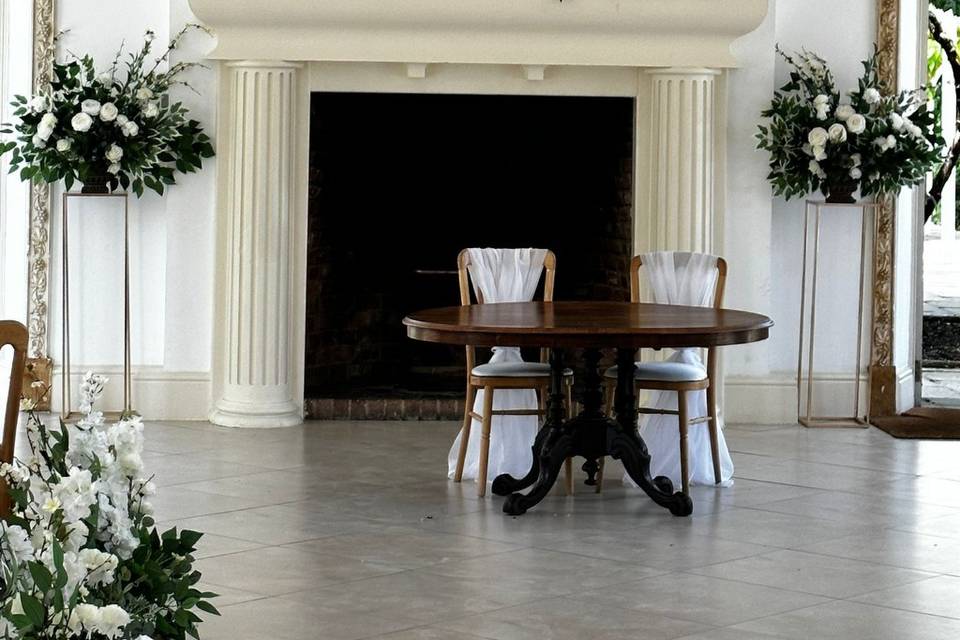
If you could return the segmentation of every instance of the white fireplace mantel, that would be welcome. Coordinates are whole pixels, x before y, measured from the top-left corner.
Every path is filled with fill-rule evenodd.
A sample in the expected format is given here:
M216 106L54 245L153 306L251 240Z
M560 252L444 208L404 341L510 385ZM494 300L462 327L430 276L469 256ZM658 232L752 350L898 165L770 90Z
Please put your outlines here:
M725 108L723 68L734 65L729 44L761 23L767 9L767 0L489 0L189 0L194 13L216 31L218 44L209 57L222 60L219 91L218 258L211 421L225 426L262 427L298 424L302 418L303 396L309 100L311 91L534 94L632 97L636 103L634 205L635 250L670 250L719 251L722 207L715 195L724 174Z
M732 41L756 28L766 14L768 0L507 0L189 0L194 13L217 32L218 43L210 57L222 59L258 59L316 61L625 66L702 66L718 68L735 66L729 48Z

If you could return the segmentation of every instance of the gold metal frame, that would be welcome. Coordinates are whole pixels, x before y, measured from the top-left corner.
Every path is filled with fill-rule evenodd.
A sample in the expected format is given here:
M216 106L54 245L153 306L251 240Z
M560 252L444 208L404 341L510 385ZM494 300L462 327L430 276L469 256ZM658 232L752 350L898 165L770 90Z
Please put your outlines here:
M123 222L124 226L124 357L123 374L124 386L122 411L116 413L123 416L131 414L131 351L130 328L130 287L129 264L129 200L127 192L96 194L98 193L64 192L62 196L61 216L62 236L62 342L63 358L61 377L61 416L65 421L76 416L71 407L71 388L70 339L69 269L68 202L75 198L122 198L124 206Z
M805 206L801 287L801 296L797 377L797 410L798 420L804 427L867 427L869 422L869 402L865 416L861 411L860 386L862 379L863 333L865 297L866 265L868 228L872 228L874 246L877 241L879 203L866 202L849 204L831 203L807 199ZM812 416L814 400L814 363L817 295L820 249L820 233L823 210L835 209L860 209L861 233L859 263L857 331L853 403L851 416ZM808 245L811 210L815 211L813 238L813 262L810 293L809 332L806 355L804 351L805 343L804 338L806 319ZM806 411L802 412L803 402L803 362L805 354L807 359L806 382ZM871 316L873 316L873 298L871 294ZM872 211L873 216L868 216L867 211Z

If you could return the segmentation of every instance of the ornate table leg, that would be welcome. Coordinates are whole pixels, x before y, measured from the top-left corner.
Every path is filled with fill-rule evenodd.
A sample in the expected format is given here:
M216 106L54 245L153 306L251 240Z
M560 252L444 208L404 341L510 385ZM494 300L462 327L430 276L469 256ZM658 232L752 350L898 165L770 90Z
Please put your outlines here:
M673 485L669 478L661 476L651 479L649 467L650 457L646 446L636 429L637 414L634 381L634 349L618 348L617 353L618 377L615 399L616 423L611 424L608 430L608 447L611 456L621 460L629 476L658 504L668 508L673 515L684 516L691 514L693 507L691 499L681 492L673 492Z
M563 352L559 349L553 349L550 354L551 376L546 420L534 444L534 456L532 468L523 479L517 480L506 474L496 477L492 490L499 495L508 487L524 488L528 479L536 477L529 494L513 493L504 501L503 511L510 515L520 515L526 512L528 508L540 502L549 492L556 480L563 463L571 452L573 443L569 426L564 424L565 411L564 407Z

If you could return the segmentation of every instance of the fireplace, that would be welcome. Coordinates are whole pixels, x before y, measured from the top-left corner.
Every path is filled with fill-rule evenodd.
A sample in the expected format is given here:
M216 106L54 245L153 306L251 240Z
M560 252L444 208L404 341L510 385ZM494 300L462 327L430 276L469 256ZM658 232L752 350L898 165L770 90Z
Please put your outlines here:
M634 100L620 97L587 97L315 92L311 96L305 343L305 399L311 417L455 417L464 392L464 349L407 341L400 319L413 309L459 304L456 253L467 246L535 246L553 249L558 259L556 299L628 299L627 267L632 251Z

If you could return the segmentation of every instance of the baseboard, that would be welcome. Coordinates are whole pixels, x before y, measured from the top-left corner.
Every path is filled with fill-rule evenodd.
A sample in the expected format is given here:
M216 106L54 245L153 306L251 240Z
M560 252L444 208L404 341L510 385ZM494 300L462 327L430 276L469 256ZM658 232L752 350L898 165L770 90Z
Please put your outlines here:
M135 367L131 374L132 396L132 408L149 420L205 420L210 409L211 387L210 373L204 372L186 372L168 371L158 367ZM103 411L119 410L123 404L122 366L71 366L71 398L74 410L78 403L79 385L85 371L92 370L109 378L100 407ZM62 407L61 390L62 370L58 367L53 370L52 410L59 413Z
M764 376L743 376L727 375L725 380L723 413L728 424L797 424L797 383L795 375L788 372L779 372ZM824 374L814 378L814 416L851 416L853 412L854 379L852 375L836 374ZM861 379L860 396L861 411L866 413L868 384L865 376Z
M915 397L916 393L916 386L915 373L913 368L905 368L900 371L897 380L897 411L901 413L911 409L919 403Z

